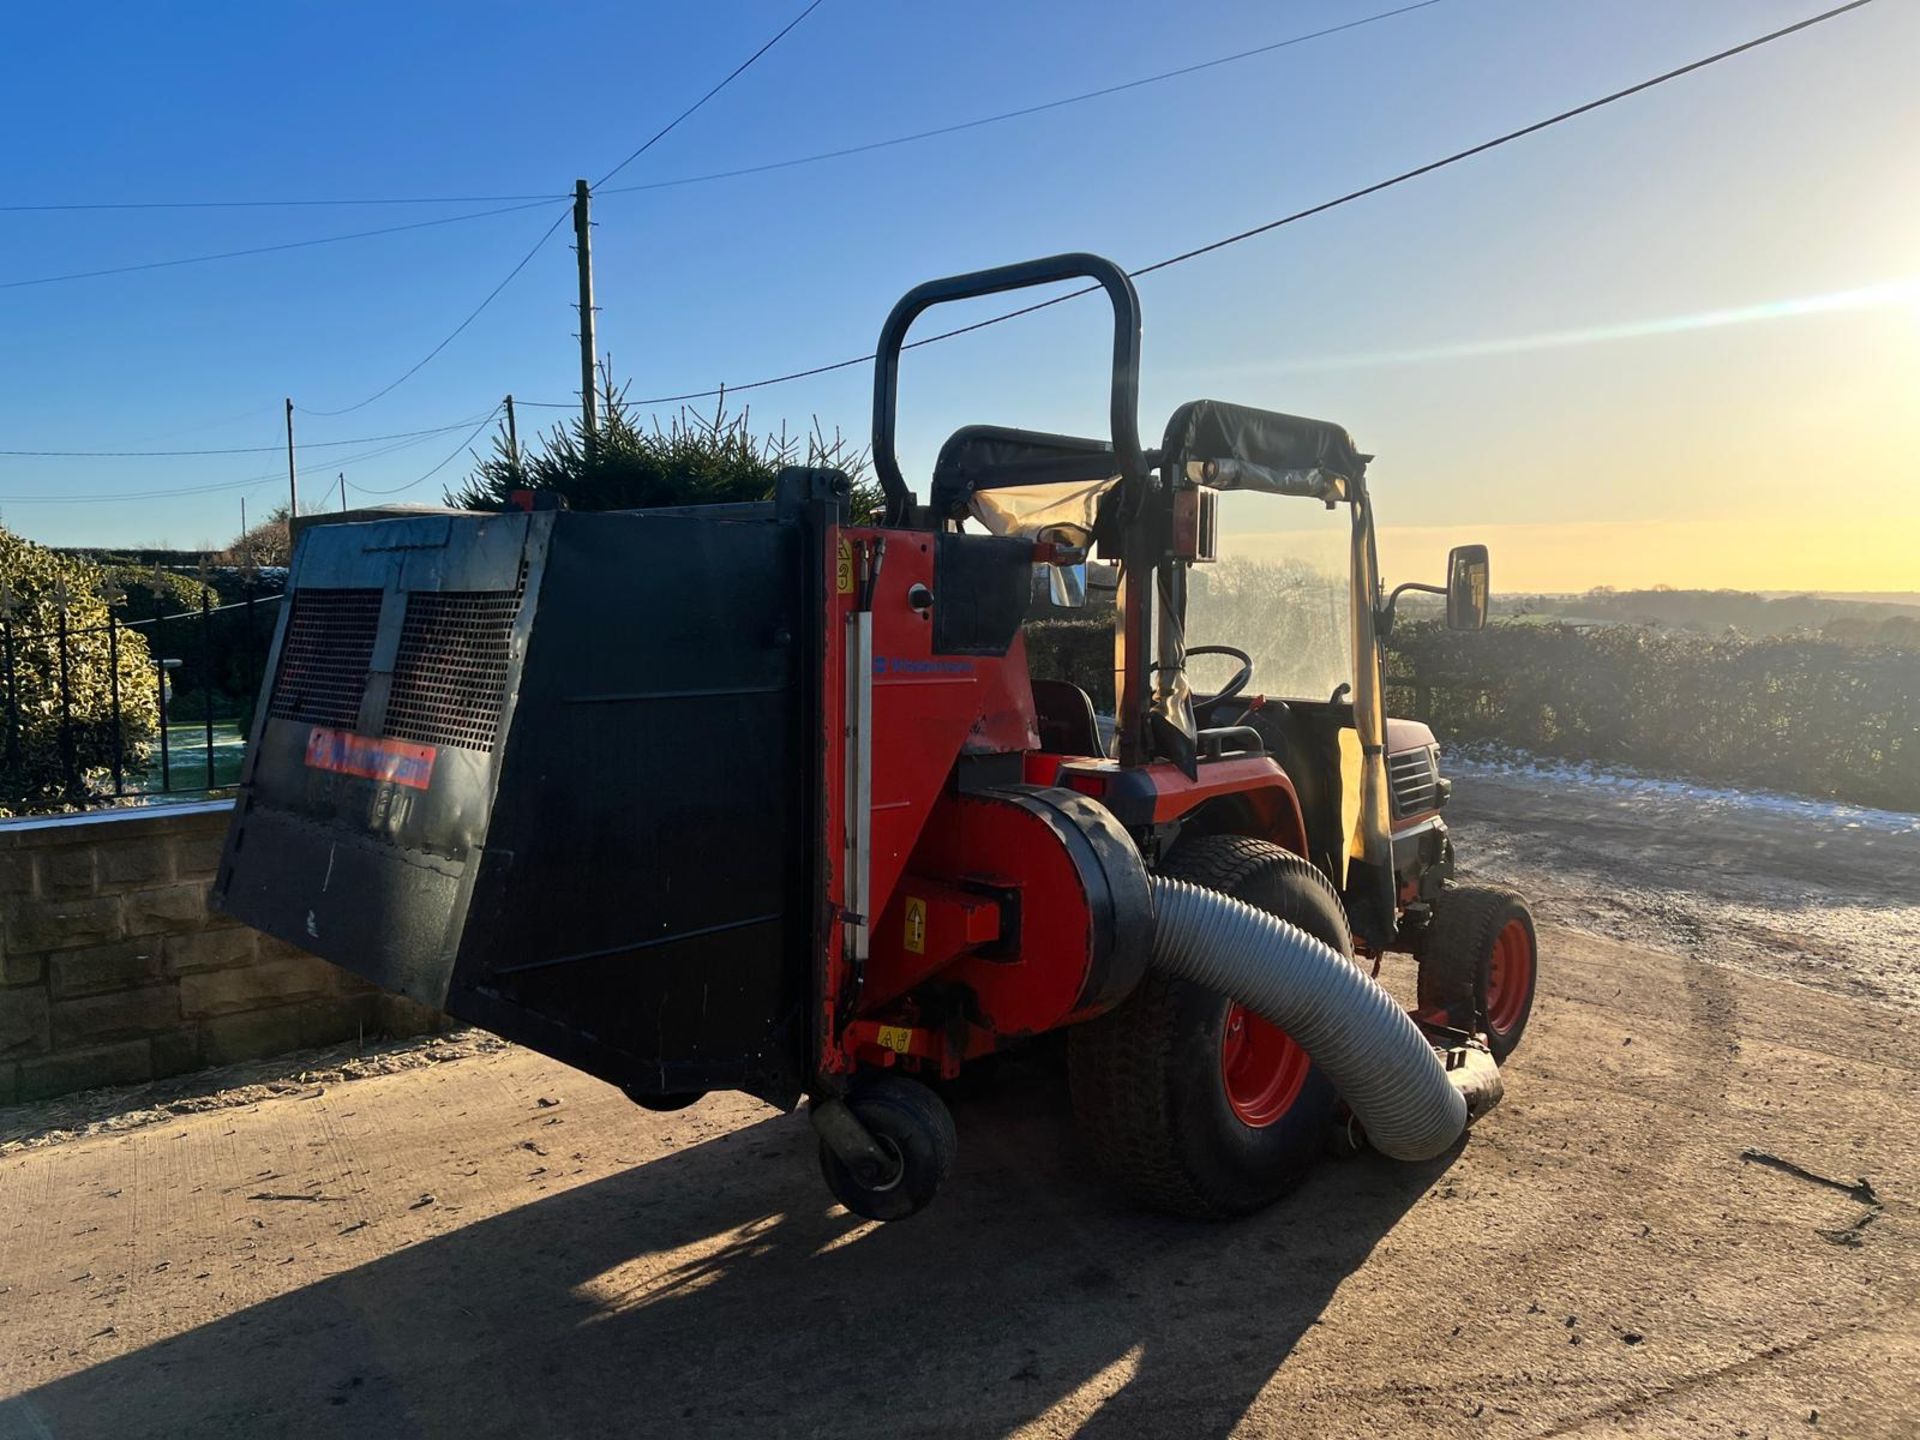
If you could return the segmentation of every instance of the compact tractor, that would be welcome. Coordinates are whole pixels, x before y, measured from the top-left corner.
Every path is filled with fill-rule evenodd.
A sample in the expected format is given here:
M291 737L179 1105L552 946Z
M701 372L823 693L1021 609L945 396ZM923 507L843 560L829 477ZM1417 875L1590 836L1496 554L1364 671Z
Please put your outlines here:
M732 1088L787 1109L807 1098L828 1187L859 1216L897 1220L925 1207L950 1171L957 1143L941 1084L996 1053L1062 1031L1074 1111L1087 1148L1112 1180L1146 1205L1195 1216L1239 1215L1274 1200L1343 1135L1404 1159L1441 1155L1492 1102L1533 1003L1537 946L1527 906L1512 892L1454 883L1437 746L1425 726L1385 718L1381 645L1404 589L1443 594L1449 626L1484 624L1489 570L1484 547L1455 549L1445 586L1380 586L1364 456L1338 425L1212 401L1180 406L1152 449L1136 433L1140 311L1131 281L1110 261L1078 253L930 282L906 294L885 321L876 352L872 457L886 500L880 523L856 523L844 474L790 468L767 503L601 513L427 511L307 528L299 542L216 891L226 911L386 987L601 1077L656 1111ZM902 476L895 445L897 374L908 328L929 306L1078 278L1095 282L1113 308L1110 435L1097 439L970 425L940 449L924 503ZM1351 682L1327 697L1260 695L1247 651L1186 642L1190 568L1214 560L1220 497L1254 491L1348 513ZM1089 560L1116 582L1111 716L1070 679L1030 676L1024 631L1037 606L1084 600ZM1373 978L1386 951L1410 952L1419 980L1411 1012ZM1220 689L1197 693L1187 663L1212 651L1238 667Z

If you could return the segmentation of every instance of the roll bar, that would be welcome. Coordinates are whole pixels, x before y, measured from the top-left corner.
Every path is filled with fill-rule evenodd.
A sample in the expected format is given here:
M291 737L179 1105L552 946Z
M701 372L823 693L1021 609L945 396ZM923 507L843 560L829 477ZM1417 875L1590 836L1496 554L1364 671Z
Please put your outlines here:
M872 445L874 465L886 497L885 523L892 527L912 524L915 499L900 470L895 443L899 363L906 335L916 318L935 305L1078 278L1091 279L1105 289L1115 312L1110 410L1113 445L1123 490L1135 490L1147 482L1147 468L1139 442L1137 421L1141 319L1138 296L1126 272L1110 260L1086 252L1073 252L925 282L906 293L886 318L876 349Z

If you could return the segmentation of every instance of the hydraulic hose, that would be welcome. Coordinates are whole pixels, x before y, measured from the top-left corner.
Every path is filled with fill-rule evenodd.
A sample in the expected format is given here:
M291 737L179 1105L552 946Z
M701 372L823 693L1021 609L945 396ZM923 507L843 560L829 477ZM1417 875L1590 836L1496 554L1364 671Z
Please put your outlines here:
M1286 1031L1324 1071L1358 1119L1374 1149L1400 1160L1424 1160L1442 1153L1462 1135L1469 1120L1469 1104L1438 1055L1400 1004L1347 957L1298 927L1232 897L1178 880L1153 876L1156 925L1152 964L1168 973L1225 994Z

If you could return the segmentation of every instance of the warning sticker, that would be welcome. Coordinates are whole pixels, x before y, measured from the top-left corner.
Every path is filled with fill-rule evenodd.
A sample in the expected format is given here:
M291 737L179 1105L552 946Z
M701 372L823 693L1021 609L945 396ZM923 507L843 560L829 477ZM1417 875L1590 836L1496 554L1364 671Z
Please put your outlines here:
M925 899L908 896L905 903L904 946L907 951L917 954L925 954L927 907Z
M328 727L316 726L309 733L304 761L308 767L426 790L430 784L437 752L434 746L366 736Z
M852 594L854 586L854 567L851 543L843 537L838 541L836 563L836 592L841 595Z
M883 1025L878 1027L877 1040L879 1045L898 1054L908 1054L913 1034L911 1028Z

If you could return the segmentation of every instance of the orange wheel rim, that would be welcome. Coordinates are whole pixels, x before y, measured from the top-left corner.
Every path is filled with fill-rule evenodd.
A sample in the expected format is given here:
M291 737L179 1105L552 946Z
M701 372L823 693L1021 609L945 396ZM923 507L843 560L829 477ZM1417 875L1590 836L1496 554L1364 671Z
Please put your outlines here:
M1237 1118L1251 1128L1265 1128L1275 1123L1287 1113L1298 1098L1312 1064L1306 1052L1280 1028L1236 1003L1229 1006L1222 1034L1221 1067L1227 1100Z
M1507 922L1495 939L1490 966L1486 1003L1488 1026L1494 1032L1503 1035L1512 1031L1520 1022L1526 1010L1533 986L1535 957L1533 940L1524 921L1517 918Z

